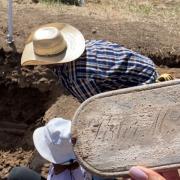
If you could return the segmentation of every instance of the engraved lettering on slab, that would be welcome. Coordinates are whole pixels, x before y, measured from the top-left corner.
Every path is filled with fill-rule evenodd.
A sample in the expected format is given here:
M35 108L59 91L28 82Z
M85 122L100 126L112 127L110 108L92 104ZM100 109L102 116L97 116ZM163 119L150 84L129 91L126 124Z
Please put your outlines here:
M134 139L134 144L135 142L141 140L143 143L144 136L150 136L150 138L154 136L160 135L161 133L165 135L174 131L180 126L180 112L179 114L180 105L177 105L170 108L159 108L159 109L155 111L155 109L151 109L151 111L145 111L137 114L135 113L130 115L126 114L122 115L123 114L117 114L112 117L112 116L106 114L102 119L103 119L101 123L98 125L98 129L96 131L95 140L109 141L113 140L114 142L117 140L122 139L126 139L127 142L129 138L130 140ZM133 119L133 121L128 121L128 119ZM141 127L145 125L145 128ZM168 122L171 121L171 123ZM118 144L121 145L121 143Z

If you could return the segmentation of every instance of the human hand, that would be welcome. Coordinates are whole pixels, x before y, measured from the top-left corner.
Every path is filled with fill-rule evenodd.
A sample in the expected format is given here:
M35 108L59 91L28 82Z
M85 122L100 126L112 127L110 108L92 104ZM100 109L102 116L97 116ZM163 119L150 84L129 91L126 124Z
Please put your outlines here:
M148 168L143 167L139 166L135 166L137 167L132 167L129 172L130 176L135 180L180 180L180 178L177 170L173 170L166 172L160 173L163 175L161 175L154 171Z

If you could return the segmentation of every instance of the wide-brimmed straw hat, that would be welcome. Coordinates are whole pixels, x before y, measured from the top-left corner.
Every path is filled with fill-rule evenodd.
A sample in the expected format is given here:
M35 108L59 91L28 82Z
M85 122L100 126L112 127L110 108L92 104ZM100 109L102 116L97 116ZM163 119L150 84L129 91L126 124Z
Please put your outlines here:
M33 138L34 144L37 150L41 156L50 162L54 163L55 164L67 164L71 162L73 160L75 160L75 158L72 146L71 139L71 121L60 118L55 118L51 120L44 126L36 129L33 134Z
M47 24L40 27L33 31L28 39L23 52L21 60L21 65L44 65L51 64L66 63L75 60L81 56L85 49L85 40L82 34L79 30L72 26L68 24L62 23L50 23L52 24Z

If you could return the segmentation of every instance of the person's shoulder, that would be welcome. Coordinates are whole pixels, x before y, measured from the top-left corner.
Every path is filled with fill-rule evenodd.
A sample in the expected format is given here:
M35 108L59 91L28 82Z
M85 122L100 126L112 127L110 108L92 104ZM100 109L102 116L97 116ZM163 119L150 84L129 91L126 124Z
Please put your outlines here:
M93 43L91 44L96 44L100 43L101 45L101 43L104 44L118 44L107 40L101 39L97 40L93 39L91 40L86 40L86 44Z
M86 40L86 46L89 45L95 45L101 43L103 43L104 40Z
M87 49L89 47L95 47L93 46L100 47L109 47L113 48L122 47L120 44L108 41L109 40L86 40L86 45Z

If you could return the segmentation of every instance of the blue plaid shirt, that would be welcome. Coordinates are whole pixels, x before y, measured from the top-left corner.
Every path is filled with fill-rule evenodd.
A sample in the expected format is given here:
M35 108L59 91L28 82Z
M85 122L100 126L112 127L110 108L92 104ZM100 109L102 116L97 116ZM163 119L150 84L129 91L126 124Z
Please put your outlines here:
M81 102L94 95L107 91L136 86L144 84L154 83L157 77L157 73L155 69L155 66L151 59L125 48L122 46L117 44L102 40L86 40L86 48L84 52L81 57L74 61L64 64L56 66L54 70L56 74L61 80L66 89Z

